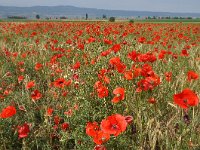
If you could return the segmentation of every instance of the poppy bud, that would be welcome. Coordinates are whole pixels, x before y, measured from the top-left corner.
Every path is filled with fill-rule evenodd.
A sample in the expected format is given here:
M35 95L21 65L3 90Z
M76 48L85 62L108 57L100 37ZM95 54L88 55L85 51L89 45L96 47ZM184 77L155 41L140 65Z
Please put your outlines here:
M125 119L128 124L131 124L133 121L133 117L131 116L125 116Z

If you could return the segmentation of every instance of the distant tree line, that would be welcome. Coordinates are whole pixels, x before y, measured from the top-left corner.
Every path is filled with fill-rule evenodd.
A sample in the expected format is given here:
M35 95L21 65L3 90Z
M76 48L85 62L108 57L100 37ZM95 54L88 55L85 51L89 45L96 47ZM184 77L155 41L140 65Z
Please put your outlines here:
M148 19L194 19L191 17L176 17L178 16L173 17L169 16L163 17L152 16L148 16L148 17L145 18Z
M27 19L27 17L21 16L9 16L6 18L11 19Z

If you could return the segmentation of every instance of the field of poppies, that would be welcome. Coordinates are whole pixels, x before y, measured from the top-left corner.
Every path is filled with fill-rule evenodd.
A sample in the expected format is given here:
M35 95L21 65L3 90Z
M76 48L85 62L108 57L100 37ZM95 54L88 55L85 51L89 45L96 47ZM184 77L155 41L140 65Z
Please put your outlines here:
M134 23L120 22L116 23L102 22L28 22L22 23L2 22L0 26L0 140L0 149L4 150L9 149L58 150L71 150L75 149L86 150L180 150L200 150L200 109L199 105L200 87L200 28L199 24L167 23L158 24L154 23Z

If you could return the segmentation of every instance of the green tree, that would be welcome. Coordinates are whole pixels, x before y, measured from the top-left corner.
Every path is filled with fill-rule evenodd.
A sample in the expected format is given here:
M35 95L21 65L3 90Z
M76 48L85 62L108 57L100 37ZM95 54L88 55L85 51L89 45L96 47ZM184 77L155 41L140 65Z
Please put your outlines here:
M88 14L86 12L86 21L88 18Z
M115 22L115 17L110 17L109 20L111 22Z
M40 19L40 15L37 14L36 17L36 19Z
M107 17L104 13L102 17L104 19L106 19Z

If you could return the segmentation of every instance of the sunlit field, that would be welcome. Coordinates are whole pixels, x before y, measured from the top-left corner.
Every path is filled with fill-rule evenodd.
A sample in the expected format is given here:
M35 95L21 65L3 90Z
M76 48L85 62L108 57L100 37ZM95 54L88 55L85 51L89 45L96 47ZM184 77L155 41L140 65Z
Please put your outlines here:
M159 24L155 23L101 22L22 22L0 22L0 149L17 150L21 149L26 150L30 149L35 150L122 150L200 150L200 108L199 104L200 88L200 28L199 24L167 23Z

